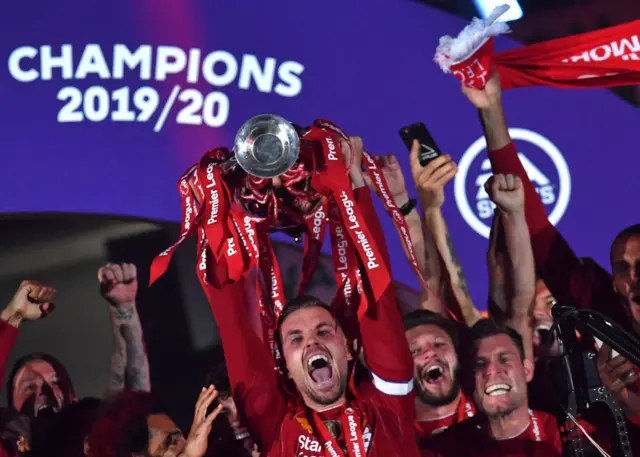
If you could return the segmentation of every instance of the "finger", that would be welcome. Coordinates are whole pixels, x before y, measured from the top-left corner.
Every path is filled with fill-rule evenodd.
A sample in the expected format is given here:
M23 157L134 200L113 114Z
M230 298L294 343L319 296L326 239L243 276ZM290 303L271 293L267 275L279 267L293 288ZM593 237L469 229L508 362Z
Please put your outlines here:
M40 292L38 301L42 302L43 303L51 302L55 298L56 290L52 287L44 287L41 292Z
M511 191L514 189L514 176L510 174L506 174L508 175L505 175L505 189Z
M135 264L129 264L131 267L131 273L132 277L131 278L132 280L136 280L137 278L137 268Z
M36 302L41 303L42 303L48 294L49 293L48 291L49 287L47 286L42 285L37 292L37 294L33 293L32 298L34 298Z
M213 385L207 388L202 392L197 402L196 407L196 420L201 421L206 417L206 413L209 407L218 395L218 393Z
M116 282L121 283L123 282L123 273L122 266L120 265L114 265L110 267L110 269L114 274L116 281Z
M42 319L46 317L53 312L56 308L55 304L53 303L44 303L40 305L40 313L41 311L40 319Z
M106 284L113 283L117 282L114 274L110 267L104 267L100 269L102 270L102 277L101 284Z
M604 343L598 352L596 361L597 365L599 371L606 370L606 365L608 364L610 356L610 347Z
M613 371L619 369L617 368L621 367L625 366L632 370L633 365L626 359L622 356L621 355L617 355L617 356L608 361L608 363L609 371Z
M123 281L124 283L128 283L132 280L133 274L133 268L132 264L124 263L120 266L122 267L123 277Z
M613 378L617 378L623 380L628 377L629 373L634 374L633 364L627 361L617 366L610 371Z
M423 168L419 162L419 158L420 144L418 140L413 140L413 142L410 151L410 165L414 175L421 172L419 171Z
M451 174L455 175L457 168L454 162L450 161L450 162L442 166L435 171L432 175L429 181L433 187L442 188L447 181L448 183L448 178Z
M496 175L493 175L488 178L484 184L485 191L486 191L489 196L493 195L493 191L495 188Z
M497 185L499 190L507 190L507 178L505 175L501 174L499 174L497 180Z
M522 188L523 186L522 180L519 176L515 176L514 181L514 190L518 190Z
M626 388L624 384L619 380L615 380L613 381L607 385L608 390L612 392L613 393L618 393L625 389Z
M430 162L423 170L418 179L421 185L425 185L428 183L432 183L448 172L456 164L446 155L442 155Z
M399 168L400 166L399 161L398 161L396 156L392 154L389 154L383 157L383 159L384 167L389 169L391 170L395 170Z
M454 167L436 181L436 185L440 188L442 188L446 186L446 184L450 182L456 175L458 171L458 167Z
M220 404L205 418L204 423L207 425L211 425L222 411L223 410L223 406L224 405Z

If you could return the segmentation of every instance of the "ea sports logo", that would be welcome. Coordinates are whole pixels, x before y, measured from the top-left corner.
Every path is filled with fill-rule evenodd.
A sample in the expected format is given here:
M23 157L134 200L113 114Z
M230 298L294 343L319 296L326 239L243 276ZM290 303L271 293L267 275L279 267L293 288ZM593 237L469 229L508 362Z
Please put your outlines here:
M557 224L565 213L570 199L571 189L571 180L568 166L563 156L556 146L543 136L533 131L513 127L509 132L517 148L521 163L547 210L551 224ZM482 136L466 150L458 165L459 170L454 181L454 192L457 205L462 216L472 229L485 238L489 238L491 222L495 206L484 189L484 185L492 174L491 165L486 153L486 140Z

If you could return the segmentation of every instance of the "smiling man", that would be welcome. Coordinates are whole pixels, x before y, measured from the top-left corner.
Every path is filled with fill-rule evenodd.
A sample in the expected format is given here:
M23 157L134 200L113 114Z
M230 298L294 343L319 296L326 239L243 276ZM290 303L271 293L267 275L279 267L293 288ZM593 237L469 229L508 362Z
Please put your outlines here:
M506 456L561 457L562 446L556 419L552 415L539 411L530 410L528 405L527 384L533 377L533 362L525 357L522 339L518 333L507 327L501 326L490 320L485 319L478 322L470 331L469 357L465 362L465 368L473 382L473 398L480 415L451 427L429 443L430 452L424 452L423 456L449 457L454 456ZM593 436L594 428L588 423L580 421L585 430Z
M457 352L459 345L459 329L454 321L427 310L414 310L403 317L405 332L414 362L414 389L416 393L415 407L416 415L416 427L420 440L425 439L441 432L452 425L475 415L475 407L470 399L467 399L460 388L458 377L459 373L459 361Z

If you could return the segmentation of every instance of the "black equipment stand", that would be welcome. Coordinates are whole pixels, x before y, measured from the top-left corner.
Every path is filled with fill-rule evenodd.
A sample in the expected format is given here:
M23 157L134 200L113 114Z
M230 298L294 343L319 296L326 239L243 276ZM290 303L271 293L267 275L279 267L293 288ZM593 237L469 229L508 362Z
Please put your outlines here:
M563 457L586 457L585 447L578 428L570 416L577 417L579 413L583 413L593 406L602 405L609 412L612 455L616 457L632 457L632 453L623 412L610 393L601 383L596 364L596 353L591 337L598 338L635 365L640 367L640 341L600 314L590 310L580 309L572 305L557 305L553 309L554 325L562 353L553 363L553 372L556 376L557 393L562 407L557 411L556 416L563 444ZM581 333L581 341L576 337L576 330Z

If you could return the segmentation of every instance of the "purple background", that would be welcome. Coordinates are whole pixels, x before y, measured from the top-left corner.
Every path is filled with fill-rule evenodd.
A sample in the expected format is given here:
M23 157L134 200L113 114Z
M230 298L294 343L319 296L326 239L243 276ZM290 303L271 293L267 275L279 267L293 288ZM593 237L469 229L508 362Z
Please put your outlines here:
M283 1L220 0L215 2L173 2L152 0L56 3L42 1L6 4L0 23L0 55L5 64L0 75L1 106L0 149L0 212L73 212L136 216L151 219L177 221L181 213L175 183L180 174L210 147L230 144L237 128L249 117L266 112L276 113L302 125L320 117L329 118L351 134L361 135L370 153L397 153L408 175L407 153L397 134L399 126L423 120L442 148L457 159L482 134L476 114L451 75L444 75L431 60L440 35L457 33L465 24L462 20L407 0L297 2ZM202 81L194 87L204 92L220 90L230 97L230 117L222 129L175 124L175 107L160 133L152 132L157 113L146 123L83 122L59 124L56 119L62 103L55 98L59 89L68 85L83 89L96 84L108 88L154 86L164 101L175 83L188 88L184 74L171 76L167 81L140 81L134 72L123 80L101 80L93 75L84 80L63 80L56 71L52 80L24 83L13 80L6 66L10 52L18 46L52 45L55 53L63 43L73 44L76 62L86 43L100 43L109 63L113 43L124 43L132 49L144 44L199 48L205 53L224 49L239 58L246 53L303 63L302 92L293 98L237 88L237 82L217 90ZM619 229L636 221L638 153L637 148L638 111L606 91L535 88L512 91L503 96L510 126L532 130L545 136L560 149L571 170L572 196L559 226L579 255L591 256L606 266L610 241ZM487 286L485 263L486 240L471 229L461 216L449 185L444 212L478 306L484 309ZM393 255L394 276L417 286L389 217L380 213ZM542 169L553 182L557 174L546 157L525 144L521 150ZM473 207L475 188L470 181L466 186ZM477 159L469 175L475 179L480 165ZM500 38L499 49L517 45Z

